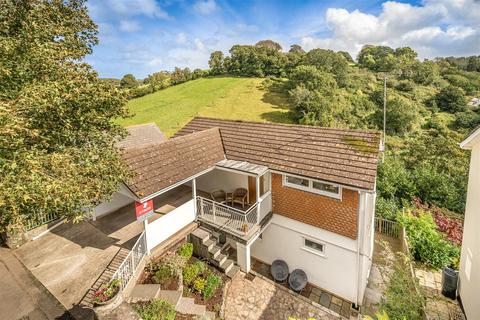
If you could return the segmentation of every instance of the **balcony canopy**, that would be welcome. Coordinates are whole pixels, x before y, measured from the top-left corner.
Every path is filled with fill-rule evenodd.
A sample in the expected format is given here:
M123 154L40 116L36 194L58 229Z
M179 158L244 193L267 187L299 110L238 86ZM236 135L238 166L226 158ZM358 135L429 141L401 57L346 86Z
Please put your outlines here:
M225 169L242 172L251 175L260 176L264 174L268 169L268 167L261 165L253 164L245 161L231 160L224 159L216 163L215 167L219 169Z

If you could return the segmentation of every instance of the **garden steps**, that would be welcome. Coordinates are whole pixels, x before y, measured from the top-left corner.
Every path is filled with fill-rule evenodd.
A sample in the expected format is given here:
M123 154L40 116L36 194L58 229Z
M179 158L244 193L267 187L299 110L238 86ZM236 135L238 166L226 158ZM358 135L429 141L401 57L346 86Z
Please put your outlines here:
M234 262L231 260L230 259L226 259L219 267L224 273L226 273L230 271L233 267L234 266Z
M240 270L240 267L239 267L235 265L227 272L226 271L227 278L228 276L231 280Z
M201 305L195 304L194 299L192 298L182 297L176 307L176 311L180 313L194 315L202 316L206 314L206 307L205 305Z
M201 228L198 228L191 232L191 235L201 240L202 243L204 243L208 240L210 239L211 233L205 229Z
M221 247L217 245L214 245L210 250L209 248L209 252L210 254L212 259L215 259L221 252Z

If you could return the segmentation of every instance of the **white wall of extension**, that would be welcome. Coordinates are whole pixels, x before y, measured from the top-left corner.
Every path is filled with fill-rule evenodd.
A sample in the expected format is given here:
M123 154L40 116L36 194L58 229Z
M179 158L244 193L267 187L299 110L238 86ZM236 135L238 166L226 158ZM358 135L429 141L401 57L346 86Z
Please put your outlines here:
M216 189L222 189L226 192L233 192L237 188L248 188L248 176L228 171L217 169L215 169L210 172L196 178L197 189L207 192L210 192Z
M146 233L147 247L149 251L151 250L195 220L194 205L193 199L176 208L167 214L146 225Z
M124 185L122 184L119 190L113 194L111 200L102 203L94 208L93 218L95 219L101 217L119 209L135 201L133 197Z
M335 294L351 301L355 301L356 297L357 265L357 244L355 240L278 215L274 214L270 224L262 234L262 239L258 239L252 244L251 255L256 258L269 264L278 258L287 262L290 272L297 268L303 269L306 273L310 282ZM304 247L304 237L324 244L325 251L323 256L312 252Z

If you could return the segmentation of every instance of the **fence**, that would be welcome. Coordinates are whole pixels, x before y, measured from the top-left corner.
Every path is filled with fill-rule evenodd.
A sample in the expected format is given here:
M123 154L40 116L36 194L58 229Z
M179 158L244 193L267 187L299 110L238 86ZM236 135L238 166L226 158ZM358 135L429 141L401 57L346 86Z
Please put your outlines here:
M400 230L401 228L398 222L375 217L375 222L374 220L375 227L375 231L379 233L387 235L392 237L399 238L400 234Z
M120 265L116 272L113 274L112 279L120 279L120 290L122 291L126 287L130 280L134 275L138 267L142 260L147 254L147 247L145 230L139 237L132 249L125 259Z
M197 199L197 209L199 213L199 218L205 220L221 227L221 228L240 236L244 236L248 234L250 230L252 230L255 225L259 223L257 209L259 204L255 204L246 211L244 211L198 196Z
M42 225L49 223L58 219L58 215L53 213L49 213L45 214L39 214L34 217L27 219L26 224L26 230L29 231Z

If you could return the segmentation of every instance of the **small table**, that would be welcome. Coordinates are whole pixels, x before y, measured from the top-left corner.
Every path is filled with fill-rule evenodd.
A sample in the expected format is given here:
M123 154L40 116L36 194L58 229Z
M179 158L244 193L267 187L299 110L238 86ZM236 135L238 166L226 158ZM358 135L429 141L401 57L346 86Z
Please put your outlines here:
M225 203L228 204L230 202L233 206L233 192L226 192L225 195Z

